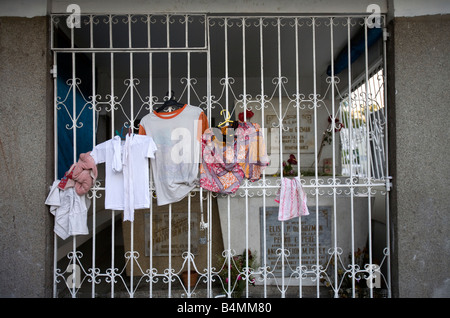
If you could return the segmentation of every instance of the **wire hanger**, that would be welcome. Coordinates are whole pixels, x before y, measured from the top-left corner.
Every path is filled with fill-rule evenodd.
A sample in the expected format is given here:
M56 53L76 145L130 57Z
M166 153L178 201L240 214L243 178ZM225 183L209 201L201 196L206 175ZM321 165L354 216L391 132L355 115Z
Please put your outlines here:
M219 123L218 128L222 128L222 132L223 136L222 137L224 142L226 141L227 135L231 137L234 136L234 131L237 127L239 122L231 120L231 116L228 110L224 109L222 109L220 113L221 116L225 111L227 115L227 116L223 118L225 119L223 122ZM231 124L226 126L225 127L226 124ZM230 131L229 128L232 128Z
M223 126L228 123L232 123L234 122L230 119L231 117L230 113L226 109L222 109L220 113L221 116L224 113L222 112L226 112L228 116L223 118L225 118L225 121L221 122L218 126L219 128Z
M159 106L155 109L156 112L160 112L164 110L165 108L170 107L182 107L185 105L181 103L180 103L175 99L174 92L175 91L171 90L171 97L165 101L163 105ZM166 96L169 96L169 92L168 93L167 91Z

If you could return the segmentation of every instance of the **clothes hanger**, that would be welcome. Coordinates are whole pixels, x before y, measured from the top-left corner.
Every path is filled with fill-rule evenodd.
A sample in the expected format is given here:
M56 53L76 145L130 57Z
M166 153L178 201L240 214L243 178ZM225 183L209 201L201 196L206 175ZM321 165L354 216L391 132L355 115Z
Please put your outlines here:
M223 122L219 123L218 128L222 128L222 131L225 131L225 133L223 133L223 142L226 142L226 138L227 136L226 132L228 131L228 127L234 129L230 131L233 132L229 134L230 138L232 136L234 136L234 130L237 128L238 124L239 123L230 119L231 117L230 113L226 109L222 109L220 113L221 116L225 111L227 115L228 116L224 117L225 119ZM232 124L230 125L225 125L227 124Z
M228 123L232 123L234 122L230 119L231 117L230 113L226 109L222 109L220 113L221 116L224 112L226 112L228 116L223 118L225 118L225 120L224 121L218 124L219 129L220 128L226 124Z
M131 136L132 132L131 126L127 126L127 124L124 124L124 126L122 126L120 134L119 134L118 130L115 130L115 134L121 138L122 140L125 139L126 135L126 133L124 136L124 128L127 128L128 130L128 135Z
M118 130L115 130L115 133L117 137L118 135L121 139L125 139L125 136L123 134L124 127L122 127L120 134L119 134Z
M159 106L155 109L156 112L160 112L164 110L165 108L170 107L182 107L185 105L175 100L174 93L173 89L171 92L172 94L170 98L169 99L165 101L163 105ZM168 96L168 92L167 91L166 96Z

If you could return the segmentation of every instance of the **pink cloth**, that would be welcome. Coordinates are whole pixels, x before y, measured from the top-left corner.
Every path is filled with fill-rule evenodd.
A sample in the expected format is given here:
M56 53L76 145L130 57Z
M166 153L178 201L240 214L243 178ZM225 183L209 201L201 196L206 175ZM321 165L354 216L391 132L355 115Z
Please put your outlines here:
M77 163L73 170L72 176L75 183L75 190L78 195L82 195L87 193L97 178L98 174L97 169L95 162L93 158L89 152L81 154Z
M297 217L302 216L309 215L307 204L307 197L304 191L300 181L299 177L292 178L294 179L284 178L281 179L281 187L277 194L275 201L279 203L279 208L278 221L285 221Z
M66 188L75 187L75 191L78 195L82 195L87 193L93 185L98 175L97 167L93 158L90 154L90 152L80 154L78 162L72 165L58 185L61 190L65 190Z

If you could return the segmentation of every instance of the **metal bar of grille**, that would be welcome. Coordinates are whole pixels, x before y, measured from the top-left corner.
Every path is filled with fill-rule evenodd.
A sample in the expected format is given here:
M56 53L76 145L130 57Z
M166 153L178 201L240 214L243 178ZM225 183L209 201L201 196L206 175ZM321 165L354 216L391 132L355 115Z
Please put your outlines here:
M347 62L349 66L348 67L348 95L349 103L351 106L351 85L352 81L351 70L351 44L350 46L351 38L350 28L351 24L351 20L352 19L348 18L347 23L347 54L348 58ZM353 189L350 190L351 216L351 220L352 230L354 227L354 193ZM351 261L353 265L355 262L355 257L354 259L355 251L355 237L353 229L351 232ZM355 297L355 269L353 266L351 275L352 279L351 284L352 282L352 297ZM353 151L350 151L350 179L353 180L353 170L352 166L353 162ZM352 133L352 125L350 125L350 136ZM351 111L349 111L349 116L351 116ZM351 121L348 118L347 121Z

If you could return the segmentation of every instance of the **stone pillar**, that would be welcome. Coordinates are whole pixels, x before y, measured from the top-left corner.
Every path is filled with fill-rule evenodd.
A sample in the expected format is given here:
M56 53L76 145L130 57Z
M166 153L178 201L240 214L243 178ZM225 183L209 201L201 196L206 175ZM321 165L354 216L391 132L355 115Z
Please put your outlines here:
M44 203L53 177L53 113L50 68L50 53L48 41L48 17L23 18L11 17L0 17L0 179L0 297L51 297L52 279L53 219Z
M389 43L388 70L390 137L390 171L393 178L393 189L391 193L392 241L393 269L392 277L394 296L401 297L450 297L449 261L450 257L449 219L450 213L450 148L448 144L450 135L449 112L450 91L449 86L450 59L448 55L450 48L448 37L450 30L450 15L431 15L416 17L397 17L391 22Z

